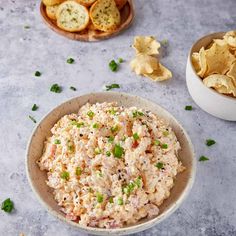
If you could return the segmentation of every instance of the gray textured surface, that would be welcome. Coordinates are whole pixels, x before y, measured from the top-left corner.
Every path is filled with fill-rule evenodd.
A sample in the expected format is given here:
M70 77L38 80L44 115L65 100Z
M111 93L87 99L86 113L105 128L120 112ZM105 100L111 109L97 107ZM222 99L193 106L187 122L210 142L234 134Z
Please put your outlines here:
M236 18L235 14L236 4L235 0L187 0L154 0L150 1L136 0L137 17L132 27L121 35L117 37L106 41L95 43L84 43L72 41L57 35L44 25L39 14L39 4L34 1L6 1L0 0L0 130L0 202L9 196L14 200L16 211L10 215L0 212L0 235L17 235L22 231L28 236L73 235L82 235L75 229L68 226L49 215L39 203L29 187L26 177L24 164L26 145L34 125L27 117L30 113L38 120L47 112L55 106L72 97L94 91L101 91L103 85L115 82L122 84L121 91L139 95L154 101L168 109L184 126L190 135L196 150L197 156L204 154L210 157L210 161L205 163L198 163L196 182L190 195L181 207L169 218L157 226L137 235L193 235L227 235L236 235L236 189L235 185L236 155L236 127L235 123L220 120L209 115L197 107L191 99L187 91L185 81L185 68L188 51L194 40L209 32L232 30L235 26ZM169 44L164 51L163 63L173 71L174 76L172 80L162 83L154 83L145 78L136 77L129 69L128 63L122 64L120 71L116 73L110 72L107 67L108 61L114 58L121 57L129 61L134 53L130 46L134 36L140 34L157 36L158 40L168 39ZM63 91L60 95L49 92L50 85L56 82L63 86ZM205 146L204 142L207 137L213 137L218 143L210 148ZM70 56L75 57L76 63L72 65L67 64L66 59ZM189 104L195 107L194 111L188 112L184 111L184 106ZM40 107L38 111L31 112L32 103L37 103ZM36 70L42 71L42 77L33 77ZM75 93L69 89L72 84L78 89ZM29 25L31 29L24 29L24 25Z

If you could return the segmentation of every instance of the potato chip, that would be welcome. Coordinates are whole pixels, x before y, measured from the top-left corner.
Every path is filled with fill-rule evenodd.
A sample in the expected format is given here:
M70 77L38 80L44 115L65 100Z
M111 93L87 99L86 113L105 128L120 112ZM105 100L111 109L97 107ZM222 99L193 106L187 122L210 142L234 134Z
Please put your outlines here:
M144 76L149 78L155 81L160 81L167 80L171 78L172 78L172 74L170 70L169 70L165 67L159 63L158 68L159 69L154 70L154 72L150 74L144 74Z
M205 76L207 76L213 74L225 74L230 68L230 67L236 59L235 56L230 53L228 45L220 45L216 43L214 43L211 48L207 49L205 52L205 58L207 65L207 70L205 74Z
M201 77L203 77L207 70L206 54L206 49L205 51L204 47L202 47L199 52L199 62L200 68L199 72L196 73Z
M197 73L201 70L201 68L199 58L199 56L200 58L199 53L195 52L192 54L192 63Z
M207 77L203 80L203 83L208 87L214 88L216 90L221 93L227 94L231 94L236 97L236 88L233 83L231 78L225 75L218 74L214 74Z
M230 47L232 47L236 49L236 31L230 31L226 33L223 38L224 38L224 39Z
M137 54L141 53L147 55L158 55L159 53L158 49L161 47L160 43L156 41L155 37L151 36L136 36L134 39L134 44L132 46L135 50Z
M222 46L227 45L227 41L223 39L214 39L211 45L212 47L214 43L219 44L217 45ZM209 46L209 48L210 48L210 47Z
M139 75L147 73L148 74L154 73L153 72L153 71L158 69L158 62L157 58L148 55L142 54L138 54L130 63L131 68L135 73Z
M234 84L236 88L236 62L234 62L231 66L229 71L228 71L226 75L231 78L233 83L234 83Z

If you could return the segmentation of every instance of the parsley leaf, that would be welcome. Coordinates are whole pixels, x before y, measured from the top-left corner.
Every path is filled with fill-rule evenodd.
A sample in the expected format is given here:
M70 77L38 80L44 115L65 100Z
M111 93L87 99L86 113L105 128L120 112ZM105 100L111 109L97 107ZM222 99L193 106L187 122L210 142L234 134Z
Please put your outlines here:
M14 203L9 199L11 198L8 198L2 202L1 209L2 210L8 213L10 213L14 208Z

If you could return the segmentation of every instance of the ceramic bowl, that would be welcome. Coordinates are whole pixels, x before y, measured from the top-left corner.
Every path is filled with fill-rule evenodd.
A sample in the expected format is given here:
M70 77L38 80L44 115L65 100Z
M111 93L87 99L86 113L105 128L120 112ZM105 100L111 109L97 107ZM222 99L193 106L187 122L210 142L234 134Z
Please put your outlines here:
M141 231L151 227L157 224L170 215L178 208L188 194L192 186L194 181L196 165L192 143L189 137L181 125L173 116L160 106L154 103L139 97L122 93L108 92L103 92L99 93L94 93L74 98L60 105L47 114L40 122L33 132L27 148L26 167L28 179L31 186L38 199L49 212L58 218L86 233L98 235L121 235L133 233ZM182 149L179 153L179 158L187 169L179 174L175 180L175 184L171 191L170 197L160 206L160 214L156 217L152 219L144 219L137 224L115 229L105 229L79 226L79 224L66 219L64 213L60 211L60 209L53 197L52 190L46 184L46 172L41 171L36 163L42 154L45 138L51 135L50 130L57 121L64 115L78 112L79 108L88 102L93 103L100 102L115 102L126 107L134 106L148 110L149 110L168 121L175 133L181 145Z
M207 47L211 43L213 39L221 39L225 33L220 31L219 33L215 33L207 35L195 42L190 51L188 55L187 65L186 70L186 79L187 85L189 92L196 104L200 107L205 111L214 116L222 119L232 121L236 121L236 98L221 94L211 88L206 87L203 83L201 78L197 74L192 64L191 58L192 52L199 52L201 47Z

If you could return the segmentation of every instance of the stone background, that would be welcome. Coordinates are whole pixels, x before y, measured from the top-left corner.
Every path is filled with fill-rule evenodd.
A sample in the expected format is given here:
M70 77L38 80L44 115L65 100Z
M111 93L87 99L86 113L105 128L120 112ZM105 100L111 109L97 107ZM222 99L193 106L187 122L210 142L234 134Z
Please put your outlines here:
M188 132L194 144L197 158L201 155L209 156L210 162L198 163L196 181L190 195L180 208L170 217L155 227L137 235L155 236L190 235L223 235L227 236L236 235L236 147L236 127L234 122L228 122L215 118L201 110L192 100L187 90L185 80L185 70L188 51L195 40L208 33L235 29L236 17L236 0L187 0L135 0L137 17L131 28L115 38L95 43L86 43L69 40L58 35L45 26L39 14L39 1L25 0L0 0L0 137L0 202L9 197L14 200L16 211L12 214L7 214L0 210L0 235L15 236L22 232L27 236L67 236L83 235L76 230L59 221L47 213L37 200L30 188L26 177L24 161L27 142L35 125L27 116L32 115L38 120L51 109L67 99L94 91L102 91L103 85L115 82L122 85L120 91L142 96L158 103L167 109L181 122ZM128 64L135 52L130 47L135 35L154 35L160 40L167 39L169 43L163 50L163 64L172 70L174 79L161 83L155 83L145 78L138 77L131 73ZM123 57L127 63L123 63L118 73L112 73L108 68L108 64L111 59ZM49 88L54 82L63 86L63 92L59 94L50 93ZM214 138L218 143L210 148L204 144L206 138ZM39 107L38 111L32 113L31 108L33 103L37 103ZM76 62L71 65L66 63L67 57L73 57ZM192 105L195 110L188 112L184 110L185 105ZM43 72L41 77L34 77L35 70ZM77 88L76 92L69 90L70 85Z

